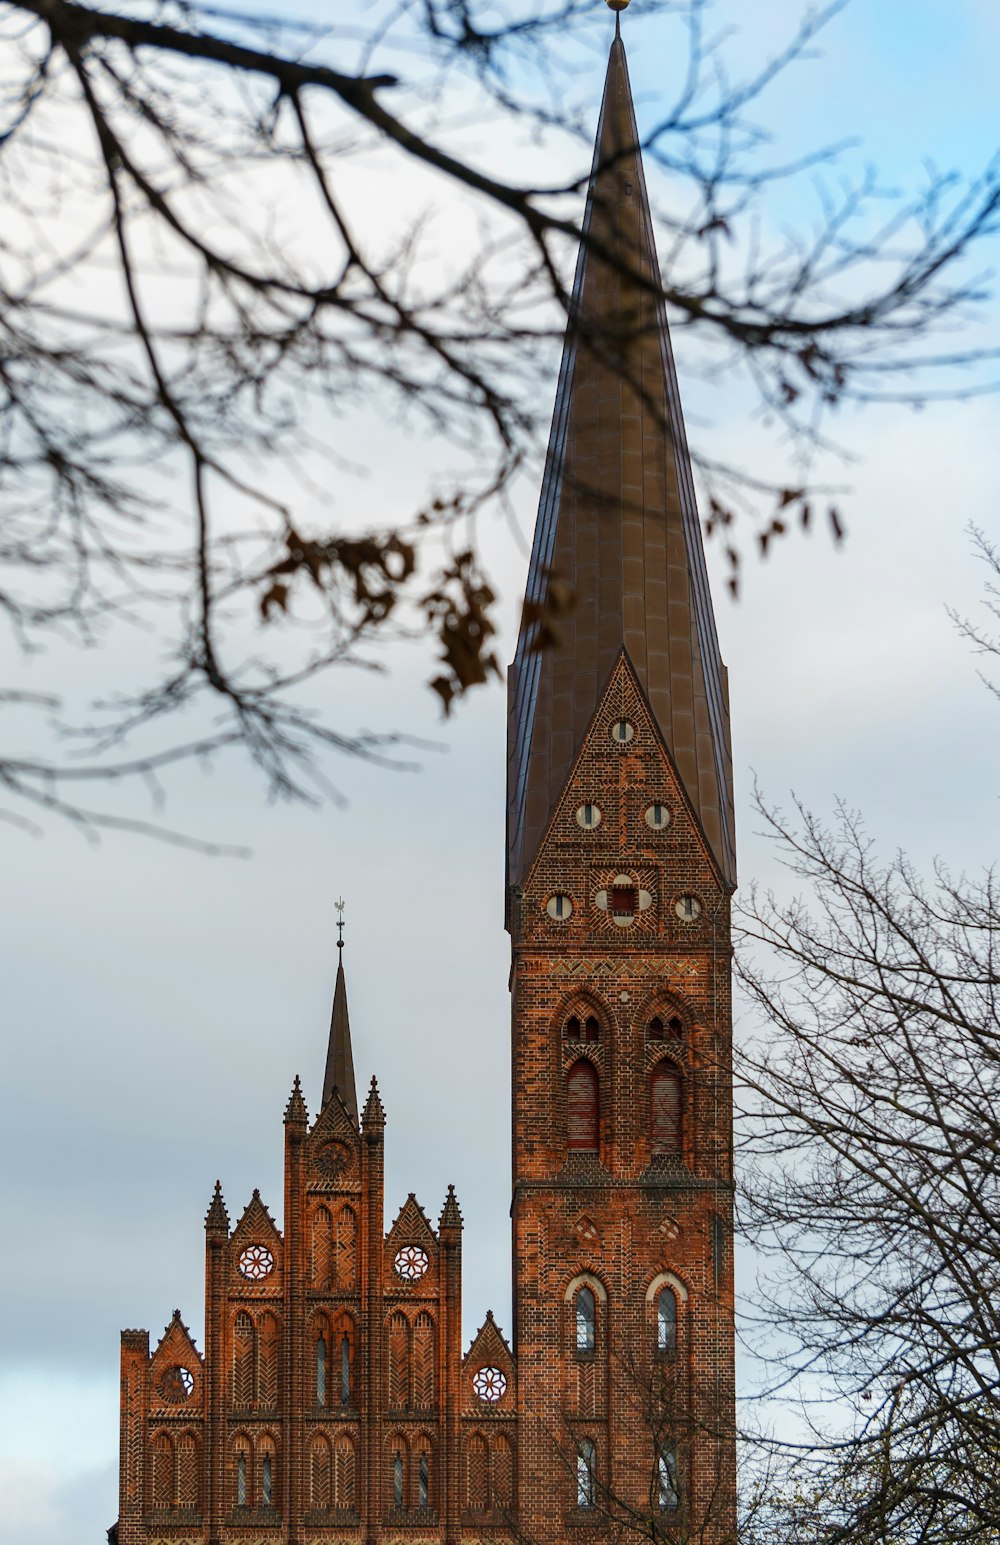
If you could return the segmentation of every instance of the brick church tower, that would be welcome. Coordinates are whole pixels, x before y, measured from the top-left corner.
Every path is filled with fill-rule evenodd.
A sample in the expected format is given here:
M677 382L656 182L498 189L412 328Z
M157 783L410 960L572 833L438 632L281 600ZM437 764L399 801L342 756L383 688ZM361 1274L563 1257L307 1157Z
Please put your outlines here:
M656 290L657 267L623 46L617 35L610 55L585 221L593 242L580 253L517 652L510 674L507 913L512 955L514 1345L489 1314L464 1355L461 1340L462 1216L450 1187L435 1229L412 1194L384 1231L384 1112L375 1081L359 1111L343 963L338 968L321 1107L312 1121L297 1077L286 1110L283 1230L256 1193L233 1228L218 1184L206 1218L205 1350L202 1354L177 1311L152 1352L147 1331L122 1332L120 1517L108 1537L119 1545L345 1545L627 1540L734 1545L735 1494L729 903L736 875L726 675L718 649L668 331ZM547 591L554 577L576 597L570 614L551 623Z

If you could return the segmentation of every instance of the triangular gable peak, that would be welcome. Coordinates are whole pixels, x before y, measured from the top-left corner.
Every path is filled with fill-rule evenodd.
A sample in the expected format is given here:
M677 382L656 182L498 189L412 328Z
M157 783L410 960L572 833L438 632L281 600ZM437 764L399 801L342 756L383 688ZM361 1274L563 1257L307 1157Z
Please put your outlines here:
M336 1188L356 1189L360 1178L361 1139L357 1126L338 1095L334 1093L318 1115L308 1136L306 1146L309 1186L324 1189Z
M581 247L538 512L522 622L509 682L508 751L508 883L523 884L614 659L625 647L727 884L735 884L735 852L727 681L717 638L690 464L666 319L623 44L617 37L611 49L584 224L595 245ZM553 576L576 597L571 613L558 621L556 638L539 649L539 630Z
M385 1267L387 1290L398 1292L408 1292L426 1296L429 1289L436 1289L440 1250L438 1237L414 1194L410 1192L385 1238Z
M473 1338L463 1360L464 1405L467 1413L480 1417L495 1413L507 1413L516 1407L516 1364L510 1347L490 1310L483 1324Z
M536 887L553 842L562 839L578 842L580 834L576 811L584 804L595 801L601 810L601 826L595 834L595 853L605 849L608 831L624 834L617 844L623 854L638 841L648 850L651 831L637 832L622 807L622 784L637 810L645 789L652 804L660 797L667 797L671 842L675 848L681 830L693 838L717 888L728 888L709 841L627 652L621 649L586 730L559 799L542 834L534 860L522 883L526 894ZM613 738L617 724L629 724L632 738L623 746ZM651 762L662 768L659 784L650 768Z
M150 1410L161 1416L199 1416L203 1401L204 1362L186 1325L181 1318L179 1310L175 1310L149 1362L149 1386Z
M280 1288L283 1245L283 1238L256 1187L251 1199L233 1231L230 1241L230 1259L235 1280L239 1283L241 1291L256 1289L269 1293Z

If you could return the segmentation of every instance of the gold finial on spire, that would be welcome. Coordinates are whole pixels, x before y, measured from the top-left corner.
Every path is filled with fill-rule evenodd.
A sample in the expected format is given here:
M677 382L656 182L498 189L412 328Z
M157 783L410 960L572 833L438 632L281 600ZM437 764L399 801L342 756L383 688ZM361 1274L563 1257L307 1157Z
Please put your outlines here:
M619 13L623 11L628 7L630 0L606 0L606 3L612 11Z

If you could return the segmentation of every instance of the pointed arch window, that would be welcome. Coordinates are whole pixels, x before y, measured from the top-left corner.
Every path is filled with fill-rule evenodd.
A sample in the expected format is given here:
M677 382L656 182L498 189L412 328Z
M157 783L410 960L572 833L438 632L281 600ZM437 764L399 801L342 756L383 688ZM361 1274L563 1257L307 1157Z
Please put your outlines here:
M677 1321L678 1315L677 1298L672 1288L665 1286L659 1290L656 1301L657 1329L657 1351L661 1356L673 1353L677 1346Z
M270 1506L272 1502L273 1474L273 1463L271 1455L266 1454L262 1462L262 1485L261 1498L263 1506Z
M676 1015L666 1016L657 1014L647 1024L647 1040L651 1042L680 1042L684 1036L684 1026L682 1020Z
M417 1317L414 1328L413 1351L413 1404L419 1410L429 1410L433 1408L435 1399L434 1378L435 1348L435 1330L433 1318L427 1312L421 1312Z
M467 1506L471 1511L486 1512L489 1508L489 1451L486 1440L481 1434L474 1434L469 1441L467 1449Z
M250 1493L250 1470L249 1443L245 1438L237 1440L235 1484L236 1502L237 1507L244 1507L248 1505Z
M325 1406L327 1401L327 1339L324 1326L319 1326L315 1347L316 1403L321 1406Z
M570 1069L567 1080L567 1147L572 1151L597 1153L599 1146L599 1082L596 1070L588 1060L580 1059Z
M350 1290L355 1286L357 1263L357 1218L353 1208L346 1206L341 1208L337 1218L336 1260L336 1274L338 1287L344 1290Z
M409 1404L409 1324L403 1313L396 1313L391 1317L389 1329L389 1407L398 1410L405 1409Z
M392 1478L393 1490L393 1504L395 1508L400 1509L404 1508L405 1494L405 1460L401 1447L397 1447L393 1456Z
M593 1508L595 1504L595 1484L596 1456L595 1445L591 1439L585 1438L580 1441L577 1456L576 1476L577 1490L577 1507L585 1509Z
M331 1494L331 1478L332 1466L329 1440L321 1434L313 1440L310 1453L310 1503L313 1510L324 1511L330 1506Z
M502 1511L509 1511L513 1505L513 1482L514 1468L512 1444L506 1436L501 1434L494 1439L493 1446L492 1487L492 1505Z
M596 1344L596 1302L594 1293L590 1287L584 1285L577 1293L575 1301L575 1347L578 1352L593 1352Z
M600 1022L596 1016L592 1014L582 1017L574 1013L565 1022L563 1028L563 1035L566 1040L573 1041L599 1042L601 1038Z
M425 1508L430 1506L430 1455L425 1451L418 1455L418 1507Z
M682 1101L682 1080L680 1072L674 1064L662 1060L653 1068L650 1078L650 1135L653 1154L677 1154L681 1153Z
M258 1380L257 1397L259 1407L268 1410L275 1410L278 1404L278 1379L279 1327L277 1318L271 1312L265 1312L260 1323L258 1354Z
M351 1402L351 1370L350 1339L345 1333L341 1339L341 1405L345 1407L349 1406Z
M320 1206L314 1214L312 1228L312 1281L314 1286L320 1288L330 1288L333 1284L333 1258L334 1254L333 1221L329 1209L325 1206Z
M152 1505L157 1508L169 1508L173 1501L173 1447L170 1437L164 1433L159 1433L152 1443Z
M657 1457L657 1483L658 1505L661 1510L675 1510L680 1504L680 1494L678 1464L676 1447L670 1442L660 1447Z
M197 1441L191 1433L185 1433L178 1437L176 1451L176 1500L179 1508L197 1509L199 1498L199 1474Z

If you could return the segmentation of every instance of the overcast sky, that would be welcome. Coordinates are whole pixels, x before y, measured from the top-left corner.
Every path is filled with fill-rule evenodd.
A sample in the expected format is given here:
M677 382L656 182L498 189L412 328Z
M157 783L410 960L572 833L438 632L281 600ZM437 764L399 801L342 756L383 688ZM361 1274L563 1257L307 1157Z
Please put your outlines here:
M254 848L252 860L211 860L133 837L110 837L95 849L60 828L38 840L2 834L3 1193L0 1341L0 1540L15 1545L76 1545L100 1539L117 1512L118 1330L143 1325L157 1339L176 1305L203 1345L203 1218L217 1175L235 1221L255 1185L280 1220L283 1107L297 1071L314 1112L320 1091L336 962L334 899L347 897L347 978L359 1088L376 1072L387 1111L387 1223L412 1189L435 1222L449 1181L455 1181L465 1217L466 1342L491 1306L510 1331L508 945L503 929L504 693L498 685L476 695L443 727L424 683L429 663L408 654L387 677L345 673L327 683L342 727L397 728L437 742L413 772L377 771L346 763L336 769L346 809L268 806L253 775L237 761L175 779L167 812L177 827ZM742 602L715 601L731 686L742 881L774 875L747 808L753 774L775 801L794 790L820 812L840 796L863 810L881 846L974 868L996 856L999 717L944 609L976 610L983 578L963 530L971 520L999 538L998 403L870 412L845 428L858 462L849 470L848 543L835 553L825 536L793 541L750 572ZM1000 55L1000 9L985 0L857 0L828 32L806 90L779 96L777 133L821 139L856 133L890 180L914 180L923 155L972 170L996 148L994 63ZM682 374L681 386L703 445L773 463L761 426L735 410L729 418ZM483 534L503 600L505 658L511 655L525 556L500 524ZM364 430L386 485L405 485L415 452L371 419ZM658 75L654 38L630 62L641 106ZM530 531L533 499L525 489L520 517ZM795 8L767 4L769 26ZM603 71L594 68L594 120Z

